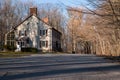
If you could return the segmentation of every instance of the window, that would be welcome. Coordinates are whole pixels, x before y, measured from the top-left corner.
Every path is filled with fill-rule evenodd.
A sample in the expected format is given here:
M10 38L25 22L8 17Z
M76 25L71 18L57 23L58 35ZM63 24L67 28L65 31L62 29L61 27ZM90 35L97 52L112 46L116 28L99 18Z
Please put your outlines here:
M42 34L42 30L40 30L40 37Z
M22 30L19 31L19 36L27 36L27 31L25 30L20 31Z
M27 29L25 30L29 31L30 29L30 22L28 22L27 25Z
M42 41L42 47L45 47L45 41Z
M19 41L18 44L19 45L22 47L25 47L25 42L23 41Z
M47 30L40 30L40 36L47 36Z
M25 32L23 31L21 31L21 36L24 36Z
M45 30L43 30L43 35L45 35Z
M27 37L26 43L29 44L30 43L30 39L28 38Z
M15 34L13 30L12 32L8 33L6 41L7 41L7 45L12 46L16 45L15 44Z
M27 24L29 27L30 23L30 22L28 22Z
M25 46L25 42L23 40L21 43L21 47Z
M47 48L48 46L48 41L40 41L40 48L45 47Z

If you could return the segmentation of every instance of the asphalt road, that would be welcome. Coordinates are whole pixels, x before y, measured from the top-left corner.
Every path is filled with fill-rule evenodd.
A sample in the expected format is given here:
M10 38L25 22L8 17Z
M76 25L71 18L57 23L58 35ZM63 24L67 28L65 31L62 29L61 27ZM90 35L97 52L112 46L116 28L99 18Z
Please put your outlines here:
M115 63L112 61L105 59L101 57L97 57L93 55L74 54L52 54L44 54L40 55L37 55L27 56L19 58L0 58L0 80L120 80L120 63Z

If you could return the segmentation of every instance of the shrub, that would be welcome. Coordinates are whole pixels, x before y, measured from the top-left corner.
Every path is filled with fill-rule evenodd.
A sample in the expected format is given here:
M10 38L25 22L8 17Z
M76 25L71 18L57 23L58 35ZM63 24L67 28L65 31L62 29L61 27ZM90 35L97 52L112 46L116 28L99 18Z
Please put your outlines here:
M4 48L5 49L9 51L13 51L17 48L15 46L5 45Z
M72 54L75 54L75 51L72 51Z
M4 46L0 45L0 51L4 49Z
M26 48L21 48L21 51L24 52L36 52L34 53L38 52L38 49L36 48L28 47Z

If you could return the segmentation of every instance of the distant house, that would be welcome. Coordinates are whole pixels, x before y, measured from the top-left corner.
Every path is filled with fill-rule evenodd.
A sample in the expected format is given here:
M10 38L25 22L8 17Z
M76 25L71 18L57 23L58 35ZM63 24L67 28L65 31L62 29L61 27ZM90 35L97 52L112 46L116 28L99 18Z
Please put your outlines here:
M30 15L23 21L19 24L13 29L11 30L7 33L6 32L5 45L16 46L17 44L21 46L21 48L30 47L37 48L38 50L47 51L57 51L61 50L61 36L62 36L61 32L60 32L48 24L48 18L40 19L37 15L37 8L30 8Z

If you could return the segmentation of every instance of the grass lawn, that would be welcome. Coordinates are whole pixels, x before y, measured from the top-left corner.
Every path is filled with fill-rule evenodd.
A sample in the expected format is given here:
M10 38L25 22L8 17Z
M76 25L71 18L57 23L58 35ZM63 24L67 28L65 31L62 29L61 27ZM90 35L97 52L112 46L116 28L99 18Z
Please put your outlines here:
M67 53L59 52L13 52L7 51L9 52L0 52L0 58L4 58L17 57L28 56L34 54L67 54L65 53L70 54L66 52Z
M26 52L0 52L0 58L4 58L17 57L28 56L32 54L36 54L38 53Z

